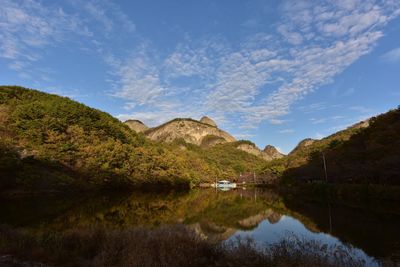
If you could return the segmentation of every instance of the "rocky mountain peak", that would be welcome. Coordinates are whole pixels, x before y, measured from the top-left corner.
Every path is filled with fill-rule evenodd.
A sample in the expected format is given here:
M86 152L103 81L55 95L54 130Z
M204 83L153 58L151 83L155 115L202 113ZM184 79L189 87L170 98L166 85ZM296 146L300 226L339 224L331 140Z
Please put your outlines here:
M236 148L264 159L266 161L270 161L277 158L282 158L284 155L277 151L275 147L271 146L267 146L264 150L259 149L255 144L249 141L242 140L242 141L237 142L237 144Z
M165 123L157 127L147 130L145 134L149 138L155 141L171 142L178 139L183 139L185 142L197 145L206 146L212 146L217 144L236 141L236 139L228 133L216 127L214 122L209 118L210 122L206 123L205 120L201 121L194 120L190 118L178 118L171 121ZM214 125L210 124L214 123Z
M267 154L273 158L282 158L284 155L277 150L274 146L270 145L266 145L264 149L263 148L263 152Z
M200 121L201 122L212 126L217 127L217 124L210 118L206 116L203 116Z

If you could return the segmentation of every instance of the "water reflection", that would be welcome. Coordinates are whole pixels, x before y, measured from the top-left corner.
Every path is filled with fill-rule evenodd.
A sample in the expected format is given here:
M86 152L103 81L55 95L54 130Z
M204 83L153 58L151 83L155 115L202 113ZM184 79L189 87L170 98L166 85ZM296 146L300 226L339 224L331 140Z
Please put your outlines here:
M214 242L218 242L232 238L249 236L261 244L274 242L289 232L328 243L351 244L370 255L379 258L389 258L398 262L400 258L400 231L399 227L400 217L399 212L380 204L379 209L358 205L341 205L283 196L274 191L257 189L245 190L240 189L223 192L214 189L204 190L185 192L151 193L135 192L131 194L119 194L73 198L48 197L44 198L7 200L1 199L0 223L37 231L63 231L70 228L101 226L108 228L124 228L144 225L152 227L167 224L183 223L189 225L200 235Z

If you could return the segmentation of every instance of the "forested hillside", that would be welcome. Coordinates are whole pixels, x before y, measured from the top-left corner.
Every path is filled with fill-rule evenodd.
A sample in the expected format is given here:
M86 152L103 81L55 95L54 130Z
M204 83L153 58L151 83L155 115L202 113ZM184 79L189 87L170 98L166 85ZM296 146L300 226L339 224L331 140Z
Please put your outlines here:
M91 108L66 98L16 86L0 86L0 183L1 189L19 188L37 190L57 190L65 188L84 189L103 187L153 185L187 185L204 181L213 181L217 176L222 178L235 175L240 171L260 169L263 164L261 159L229 147L218 146L209 153L199 148L189 148L184 145L175 143L164 144L148 140L141 134L137 134L128 127L107 113Z
M289 179L300 181L319 180L326 180L323 163L323 155L325 156L327 171L328 182L333 182L385 184L400 184L400 109L395 109L361 123L355 125L321 140L308 140L307 144L300 145L284 159L276 160L268 164L264 171L270 171Z

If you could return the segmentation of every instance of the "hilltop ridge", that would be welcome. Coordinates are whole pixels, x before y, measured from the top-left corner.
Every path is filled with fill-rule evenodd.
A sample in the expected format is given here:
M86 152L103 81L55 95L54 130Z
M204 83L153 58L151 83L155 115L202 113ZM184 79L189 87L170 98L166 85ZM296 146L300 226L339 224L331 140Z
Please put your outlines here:
M138 120L129 120L124 123L132 129L143 132L146 137L154 141L161 142L171 143L178 140L182 140L187 143L199 146L203 148L209 148L219 144L234 143L237 149L258 157L266 161L269 161L274 159L283 157L283 154L279 153L274 146L267 146L263 151L250 141L238 141L231 135L229 133L218 128L217 124L207 116L203 116L200 121L189 118L176 118L158 126L152 128L148 128L142 131L144 124Z
M320 180L338 183L361 183L384 184L400 184L398 177L400 172L400 157L398 152L400 149L400 109L398 108L357 123L324 138L318 140L309 138L301 141L286 157L268 162L263 173L272 173L286 179L291 179L294 181L301 181ZM325 177L323 157L327 166L327 174Z
M124 122L130 129L138 133L146 131L150 127L147 127L144 123L139 120L128 120Z
M201 146L210 146L221 143L232 142L236 141L236 139L228 133L218 128L215 123L212 123L212 120L208 118L205 120L203 116L203 121L199 121L189 118L178 118L174 119L156 127L149 129L145 131L145 135L150 139L156 141L167 142L171 142L178 139L183 139L185 142Z

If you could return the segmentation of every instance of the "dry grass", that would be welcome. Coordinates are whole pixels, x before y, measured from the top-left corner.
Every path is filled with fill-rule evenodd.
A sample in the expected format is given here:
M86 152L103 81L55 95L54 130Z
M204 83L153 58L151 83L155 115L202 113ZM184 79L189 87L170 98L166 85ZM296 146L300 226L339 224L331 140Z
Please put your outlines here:
M327 247L315 241L307 241L291 236L263 250L258 249L252 240L239 240L218 244L212 244L199 238L197 234L188 227L181 225L166 226L155 229L140 228L120 230L86 229L77 229L60 233L34 234L12 229L4 226L0 227L0 255L9 255L2 260L0 256L0 265L11 266L29 266L27 262L35 266L160 266L188 266L192 267L201 266L300 266L364 266L363 262L355 257L352 249L344 247Z

